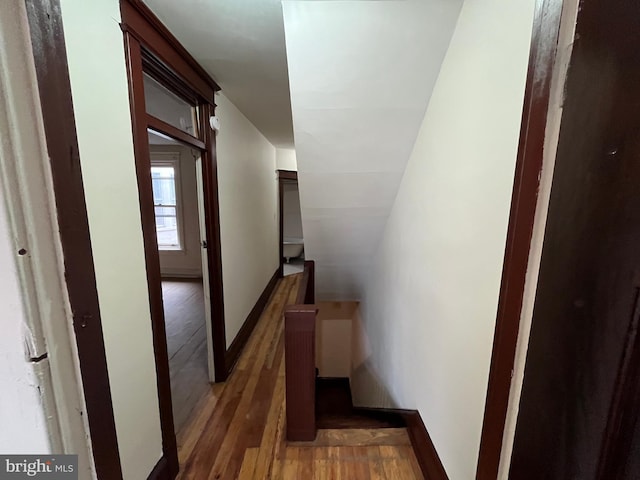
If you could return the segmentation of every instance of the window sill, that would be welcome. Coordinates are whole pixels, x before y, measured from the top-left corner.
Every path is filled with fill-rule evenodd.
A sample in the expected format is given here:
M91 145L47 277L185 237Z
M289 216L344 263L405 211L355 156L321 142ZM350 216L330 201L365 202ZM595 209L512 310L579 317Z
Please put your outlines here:
M184 255L186 254L186 250L182 248L159 248L159 251L160 255L166 255L164 254L171 255Z

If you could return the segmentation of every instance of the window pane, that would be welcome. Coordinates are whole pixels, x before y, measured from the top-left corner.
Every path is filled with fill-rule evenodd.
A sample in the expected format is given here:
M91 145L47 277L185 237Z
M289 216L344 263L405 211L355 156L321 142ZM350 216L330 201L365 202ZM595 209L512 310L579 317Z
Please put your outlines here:
M171 166L152 166L151 170L157 233L158 247L161 249L180 249L180 241L178 231L176 200L176 188L175 169Z
M157 206L156 205L155 210L156 217L176 217L176 208L172 206Z
M176 205L175 172L174 167L167 166L163 166L161 167L153 167L151 168L154 199L154 204L159 205Z
M144 73L144 86L146 109L147 113L162 120L167 123L195 137L198 137L197 125L195 119L196 109L187 102L170 91L148 75Z
M156 223L158 246L161 248L180 249L176 218L165 218L167 217L161 219L157 219L162 221Z

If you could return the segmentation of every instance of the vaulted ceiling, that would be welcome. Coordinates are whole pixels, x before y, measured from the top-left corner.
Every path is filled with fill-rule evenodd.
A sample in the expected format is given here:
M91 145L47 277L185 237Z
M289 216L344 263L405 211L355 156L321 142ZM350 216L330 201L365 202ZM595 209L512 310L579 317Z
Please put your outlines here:
M296 145L306 256L316 261L317 292L319 299L356 300L360 298L369 265L394 202L401 179L457 20L462 0L284 0L145 0L147 4L221 86L226 95L276 147L290 147ZM397 255L412 255L410 247Z
M321 1L314 2L292 1L283 2L291 97L306 255L316 261L317 297L329 300L358 300L361 296L370 264L394 201L454 28L462 2L450 0L423 0L419 1L365 1L361 2ZM397 255L410 256L415 246L407 245L407 249Z

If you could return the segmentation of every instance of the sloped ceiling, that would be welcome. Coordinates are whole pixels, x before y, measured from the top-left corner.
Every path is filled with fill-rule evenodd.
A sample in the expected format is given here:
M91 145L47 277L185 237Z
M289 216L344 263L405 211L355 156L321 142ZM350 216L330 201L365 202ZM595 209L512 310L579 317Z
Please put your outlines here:
M293 147L293 138L281 2L277 0L143 0L194 57L220 85L225 95L262 133L275 147Z
M321 300L356 300L360 298L368 268L383 231L457 20L463 0L369 1L283 1L283 8L288 68L306 256L316 261L317 296ZM397 255L411 255L412 244Z

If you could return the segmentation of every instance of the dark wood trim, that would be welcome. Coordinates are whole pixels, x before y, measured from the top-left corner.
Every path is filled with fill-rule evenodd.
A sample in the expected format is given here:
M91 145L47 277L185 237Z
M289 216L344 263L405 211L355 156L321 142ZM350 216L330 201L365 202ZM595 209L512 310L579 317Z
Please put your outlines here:
M146 114L146 120L148 128L159 132L203 151L206 147L205 142L167 123L160 119L149 114Z
M206 120L215 113L214 92L219 89L217 85L142 2L135 0L121 0L122 27L125 37L136 164L152 321L163 444L163 456L167 463L170 477L174 478L179 470L175 431L173 420L169 370L163 308L160 266L156 235L147 128L152 128L199 149L201 153L204 197L205 223L204 235L207 243L213 351L216 382L227 379L221 249L215 138ZM196 107L201 124L196 138L146 113L144 90L145 65L149 70L149 74Z
M144 44L144 48L148 49L174 70L185 80L208 102L214 102L213 93L221 89L218 85L144 3L140 0L121 0L122 29L134 36Z
M315 262L312 260L305 260L304 265L303 276L298 291L295 305L314 304L315 302Z
M158 462L146 480L170 480L176 477L171 475L169 467L169 463L165 457L163 456Z
M216 141L216 137L208 126L203 129L203 139L207 147L202 153L202 167L207 248L211 320L212 324L212 337L215 372L215 381L220 382L225 381L228 375L226 356L226 337L224 305L220 225L218 187ZM214 114L215 105L206 103L199 106L199 118L208 118Z
M613 479L623 479L628 459L633 447L633 441L634 429L638 421L639 414L638 409L640 401L640 289L636 286L633 312L627 329L624 349L620 360L617 374L605 432L599 459L597 478L602 480Z
M63 250L65 277L73 318L73 322L93 455L97 477L103 479L122 479L122 474L107 366L89 228L82 177L61 11L59 0L26 0L26 6L45 134L52 175L59 231Z
M278 260L279 265L278 270L278 274L279 278L284 278L284 239L283 235L284 223L283 215L284 205L284 194L283 181L280 177L278 180L278 205L279 213L278 217L279 227L279 245L278 249L279 253Z
M537 0L536 4L528 71L525 89L524 103L511 206L495 331L476 478L480 480L495 480L498 472L514 362L533 227L538 195L539 178L542 167L544 143L552 75L555 62L562 7L562 0Z
M283 170L277 169L278 179L279 210L279 277L283 279L284 273L284 237L283 233L284 225L283 215L284 205L284 188L283 188L285 181L293 181L297 182L298 177L296 171Z
M142 55L143 71L148 75L177 95L188 103L193 106L198 106L201 97L195 93L193 89L189 88L185 88L185 81L178 75L167 65L149 51L142 48Z
M297 171L283 170L277 170L278 172L278 179L297 181L298 179L298 175Z
M242 351L255 327L271 296L276 287L279 277L279 270L276 270L250 312L228 350L226 354L226 358L227 372L230 374Z
M448 480L447 474L420 415L416 409L412 411L400 411L406 423L406 427L417 459L425 478L431 480Z
M172 479L177 475L179 468L175 430L173 419L171 389L162 293L160 265L156 234L150 156L148 140L142 64L140 42L134 37L125 33L125 49L128 72L135 160L145 257L154 350L156 365L156 374L162 435L163 455L168 463L168 467Z

